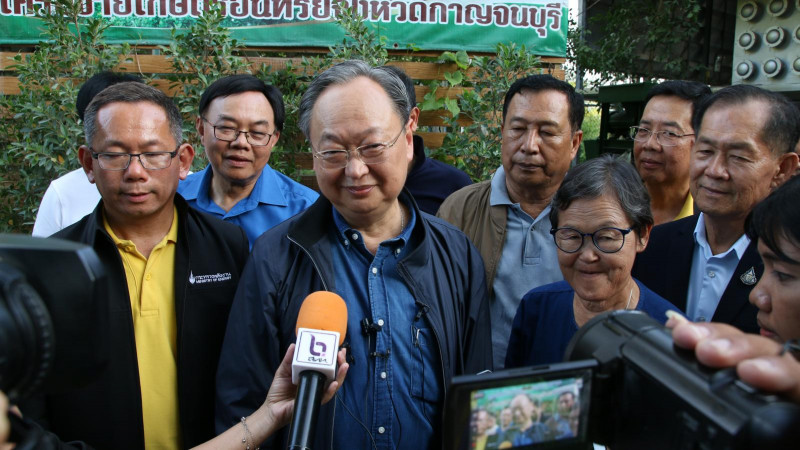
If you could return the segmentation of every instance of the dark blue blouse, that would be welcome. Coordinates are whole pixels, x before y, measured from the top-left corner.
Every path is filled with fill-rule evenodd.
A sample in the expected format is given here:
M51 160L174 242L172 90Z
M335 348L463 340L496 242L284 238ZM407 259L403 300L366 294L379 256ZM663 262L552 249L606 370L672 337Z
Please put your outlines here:
M562 362L569 341L578 330L574 317L573 302L574 291L565 280L535 288L523 297L513 322L505 364L505 368L509 368ZM668 319L665 314L668 309L680 312L675 306L646 287L639 280L634 280L640 288L640 295L636 310L643 311L662 324Z

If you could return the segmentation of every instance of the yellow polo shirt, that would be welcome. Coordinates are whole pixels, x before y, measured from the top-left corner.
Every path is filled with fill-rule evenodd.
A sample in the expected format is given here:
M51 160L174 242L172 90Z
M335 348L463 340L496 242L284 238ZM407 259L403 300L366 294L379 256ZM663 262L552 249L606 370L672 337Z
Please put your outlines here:
M117 238L104 216L104 226L118 248L124 266L130 298L138 364L142 405L145 443L146 449L181 449L181 440L179 422L177 368L177 328L174 291L174 276L175 250L178 232L178 216L175 208L170 232L152 249L149 259L143 256L132 241Z
M672 220L678 220L690 216L694 214L693 202L693 198L691 194L692 193L688 193L687 198L681 210L677 216Z

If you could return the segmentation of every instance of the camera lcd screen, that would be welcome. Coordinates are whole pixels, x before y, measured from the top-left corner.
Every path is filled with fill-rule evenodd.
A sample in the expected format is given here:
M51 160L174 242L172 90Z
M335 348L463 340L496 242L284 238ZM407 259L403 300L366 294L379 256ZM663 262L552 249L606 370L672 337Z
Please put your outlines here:
M579 448L587 442L586 438L593 363L564 363L549 366L509 370L481 376L458 377L454 379L452 392L446 413L446 440L448 449L486 450L512 448L516 449L545 448Z

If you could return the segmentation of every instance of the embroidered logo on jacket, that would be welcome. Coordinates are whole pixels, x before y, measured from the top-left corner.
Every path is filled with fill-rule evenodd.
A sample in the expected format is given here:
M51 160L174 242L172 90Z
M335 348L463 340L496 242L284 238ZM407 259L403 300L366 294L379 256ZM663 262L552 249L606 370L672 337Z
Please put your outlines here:
M198 284L217 283L227 281L232 279L232 274L229 272L194 276L190 270L189 280L190 284Z

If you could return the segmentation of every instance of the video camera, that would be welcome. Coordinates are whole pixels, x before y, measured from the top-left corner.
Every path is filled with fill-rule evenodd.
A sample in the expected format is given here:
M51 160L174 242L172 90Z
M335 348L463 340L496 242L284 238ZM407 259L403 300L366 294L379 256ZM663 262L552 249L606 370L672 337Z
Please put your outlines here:
M445 415L445 442L448 450L482 448L567 449L585 449L596 443L610 446L613 450L676 449L795 449L800 441L800 406L760 392L737 379L734 369L713 370L698 363L692 351L674 347L670 331L645 314L637 311L612 311L593 318L578 331L567 348L564 363L503 371L492 374L454 377ZM517 428L504 431L502 422L488 432L480 422L484 411L500 411L513 403L514 420L518 423L532 415L534 424L523 434Z
M85 245L52 238L44 239L21 235L0 234L0 388L9 398L12 405L39 393L57 394L80 387L91 381L103 370L109 359L107 285L102 264L92 249Z

